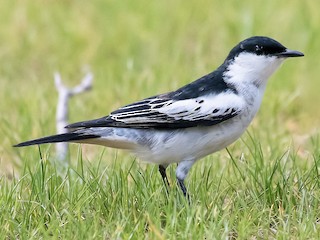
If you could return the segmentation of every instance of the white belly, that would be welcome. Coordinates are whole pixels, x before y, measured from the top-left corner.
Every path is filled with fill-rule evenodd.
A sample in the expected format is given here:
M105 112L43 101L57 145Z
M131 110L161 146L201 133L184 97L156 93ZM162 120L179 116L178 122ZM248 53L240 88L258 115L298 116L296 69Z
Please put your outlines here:
M168 164L176 162L177 163L187 159L192 159L196 160L227 147L241 136L251 121L251 119L243 119L238 116L225 122L212 126L198 127L173 130L138 129L122 128L101 128L100 134L104 137L93 139L89 139L81 142L92 144L97 144L109 147L116 148L125 149L135 154L139 158L144 161L160 164ZM99 129L95 128L95 132Z
M228 120L222 124L214 125L216 126L204 127L190 128L172 131L170 135L164 131L160 131L154 132L154 136L159 136L153 139L154 141L150 148L140 147L136 148L134 151L138 157L145 161L161 164L177 162L187 159L194 159L196 160L222 149L226 147L238 139L244 132L251 121L248 119L242 119L236 117L233 119Z

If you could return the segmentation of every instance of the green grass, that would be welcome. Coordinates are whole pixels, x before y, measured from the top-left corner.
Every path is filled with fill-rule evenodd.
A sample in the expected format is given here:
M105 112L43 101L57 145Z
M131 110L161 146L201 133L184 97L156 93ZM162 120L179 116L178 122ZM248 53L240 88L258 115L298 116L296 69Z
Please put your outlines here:
M237 1L146 1L106 1L102 0L86 1L19 0L1 2L0 14L0 142L0 239L145 239L319 239L319 215L320 185L319 180L320 142L318 131L320 112L317 104L320 100L318 64L320 29L319 1L314 1ZM55 133L55 109L57 98L53 82L53 71L59 71L64 81L71 86L77 84L83 75L82 68L88 64L95 76L93 90L70 101L70 122L100 117L120 106L158 93L172 90L197 78L217 67L236 43L251 35L265 35L275 38L288 47L306 53L304 58L288 60L270 80L261 110L246 134L229 148L199 161L192 169L186 181L193 202L189 206L175 183L175 166L169 167L170 194L167 195L156 166L140 163L128 154L95 146L70 146L69 167L54 159L54 146L41 146L41 155L37 147L14 149L12 145L21 141Z
M117 157L112 164L105 164L102 160L93 165L86 164L80 154L74 166L66 169L65 173L57 172L57 167L49 162L47 157L41 158L34 168L25 167L20 178L10 181L2 178L0 205L1 211L2 235L13 239L40 238L48 237L74 239L98 238L117 239L140 239L145 237L149 239L191 239L235 238L244 239L257 238L262 239L285 238L315 239L319 237L319 182L318 161L316 156L310 166L306 166L296 154L289 151L281 155L275 154L265 157L260 145L250 142L245 144L252 150L246 156L240 159L224 156L230 161L223 163L216 157L210 157L202 163L196 164L188 179L187 184L191 194L191 205L188 204L174 182L174 168L170 168L171 193L167 195L156 166L140 166L133 159L119 163Z

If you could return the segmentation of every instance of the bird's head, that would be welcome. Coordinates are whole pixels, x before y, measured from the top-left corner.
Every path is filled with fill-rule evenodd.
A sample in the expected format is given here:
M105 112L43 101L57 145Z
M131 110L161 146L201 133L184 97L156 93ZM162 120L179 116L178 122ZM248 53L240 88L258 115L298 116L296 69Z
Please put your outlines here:
M229 54L224 63L226 70L225 76L231 81L250 81L259 86L261 85L265 85L267 80L271 75L281 64L284 60L290 57L300 57L305 55L298 51L290 50L275 40L267 37L255 36L242 41L231 50Z

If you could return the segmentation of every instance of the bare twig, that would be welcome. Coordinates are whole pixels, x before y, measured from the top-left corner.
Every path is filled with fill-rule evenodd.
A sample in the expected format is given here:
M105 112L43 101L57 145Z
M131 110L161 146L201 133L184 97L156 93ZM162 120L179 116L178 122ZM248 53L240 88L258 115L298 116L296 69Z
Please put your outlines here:
M80 84L72 88L67 88L62 82L60 74L57 71L54 75L54 79L56 88L59 94L59 96L56 113L56 123L57 133L60 134L66 133L69 131L65 127L68 123L68 111L69 113L68 104L69 98L77 94L90 90L92 86L93 75L90 71L84 76ZM56 149L57 157L61 160L65 159L68 153L68 143L56 143Z

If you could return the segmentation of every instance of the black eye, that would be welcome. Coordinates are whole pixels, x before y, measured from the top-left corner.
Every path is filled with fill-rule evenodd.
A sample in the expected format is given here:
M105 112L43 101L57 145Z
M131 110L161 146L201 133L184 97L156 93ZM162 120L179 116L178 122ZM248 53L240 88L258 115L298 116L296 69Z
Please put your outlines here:
M263 46L255 45L255 52L258 53L262 53L263 51Z

